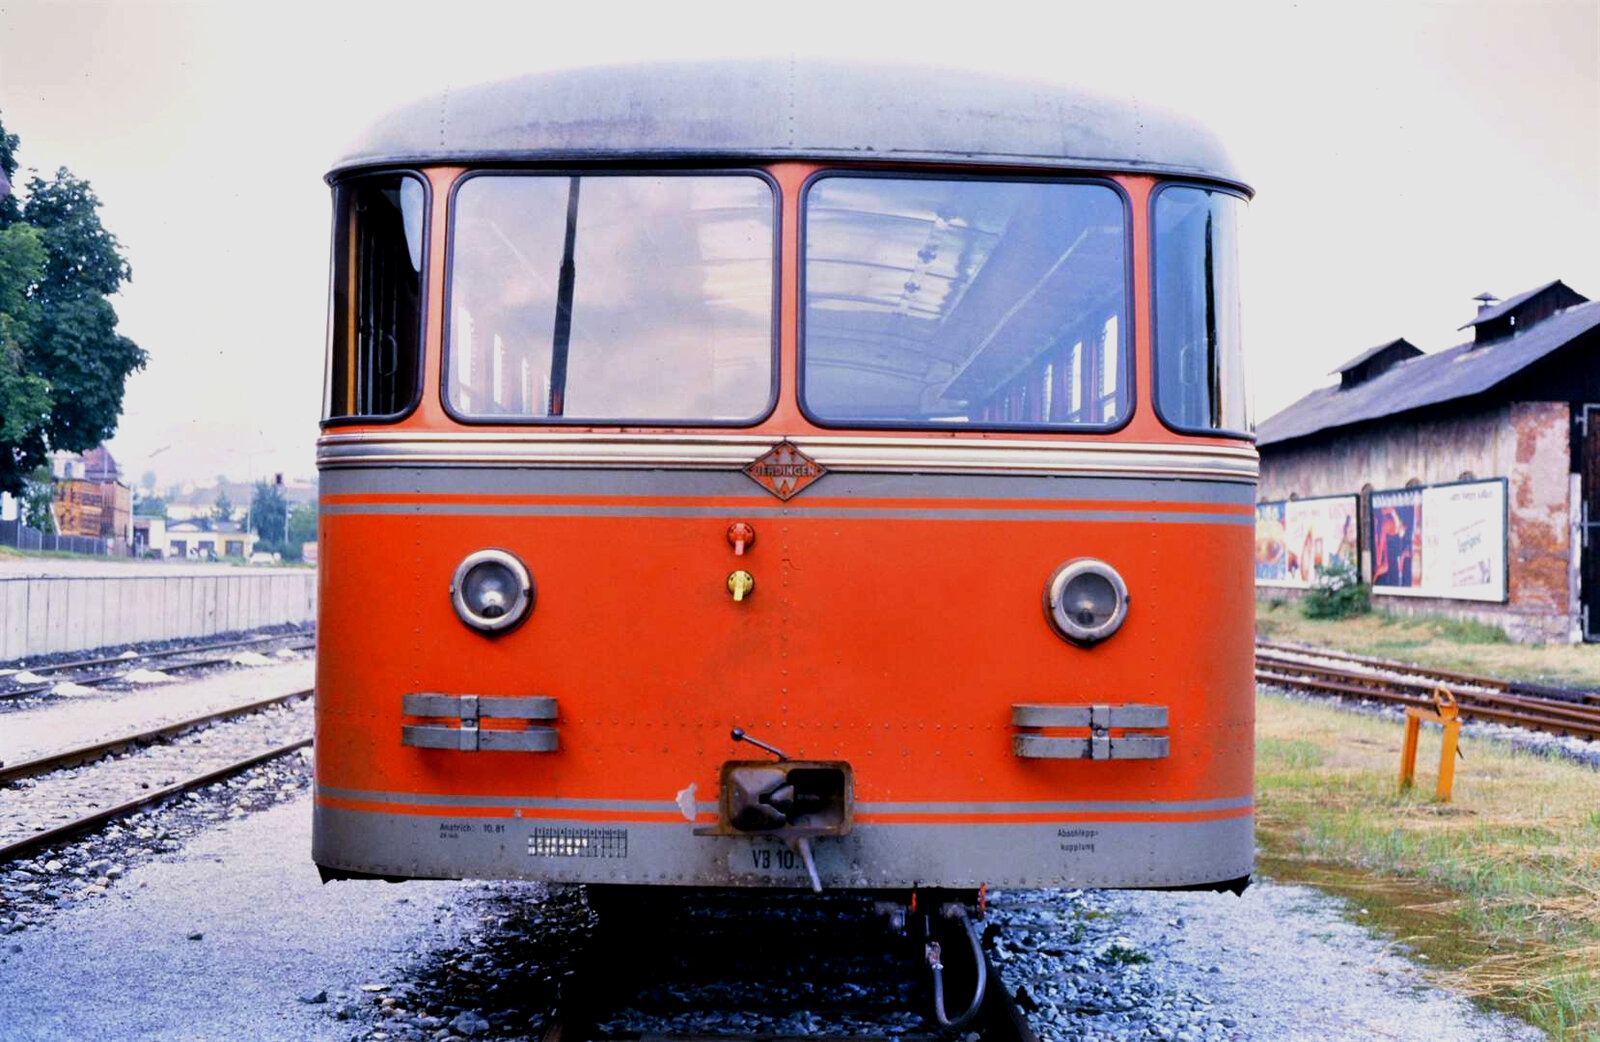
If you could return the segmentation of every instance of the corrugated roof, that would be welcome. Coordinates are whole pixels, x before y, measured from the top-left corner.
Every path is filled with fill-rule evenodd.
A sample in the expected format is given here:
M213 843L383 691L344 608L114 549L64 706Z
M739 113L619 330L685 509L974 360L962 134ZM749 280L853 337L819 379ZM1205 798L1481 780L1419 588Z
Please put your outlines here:
M445 92L395 111L378 122L334 164L334 171L400 162L557 161L629 157L785 158L1010 163L1078 169L1131 170L1207 178L1245 185L1216 136L1196 121L1172 114L1131 95L1110 97L1051 83L1008 79L953 69L799 60L688 62L588 68L544 73Z
M1457 329L1464 330L1501 317L1518 306L1561 283L1559 278L1536 288L1517 295L1491 307L1481 310L1474 319Z
M1507 339L1485 345L1463 344L1437 353L1404 360L1378 377L1349 389L1330 387L1318 389L1261 423L1257 430L1257 444L1264 445L1306 436L1329 429L1369 421L1452 400L1469 397L1487 391L1580 336L1600 326L1600 300L1570 307Z
M1342 374L1359 366L1384 351L1397 345L1403 345L1421 354L1420 350L1403 338L1393 340L1369 349L1332 371L1333 375Z

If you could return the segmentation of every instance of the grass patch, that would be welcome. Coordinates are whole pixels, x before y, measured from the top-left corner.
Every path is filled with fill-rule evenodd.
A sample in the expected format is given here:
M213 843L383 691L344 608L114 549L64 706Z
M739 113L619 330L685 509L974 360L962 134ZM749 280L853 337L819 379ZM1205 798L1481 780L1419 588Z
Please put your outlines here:
M1438 729L1425 729L1419 751L1418 789L1402 796L1396 784L1402 728L1395 722L1264 693L1258 698L1257 747L1258 829L1263 869L1278 878L1306 882L1350 896L1371 923L1443 968L1454 982L1489 1005L1510 1011L1563 1039L1600 1037L1600 811L1596 810L1600 773L1578 765L1517 753L1502 745L1463 737L1452 805L1430 799L1440 749Z
M1600 644L1524 645L1511 642L1500 628L1479 622L1432 616L1406 616L1377 612L1340 620L1305 619L1293 605L1258 600L1256 623L1259 638L1268 640L1303 644L1447 669L1551 684L1600 688Z

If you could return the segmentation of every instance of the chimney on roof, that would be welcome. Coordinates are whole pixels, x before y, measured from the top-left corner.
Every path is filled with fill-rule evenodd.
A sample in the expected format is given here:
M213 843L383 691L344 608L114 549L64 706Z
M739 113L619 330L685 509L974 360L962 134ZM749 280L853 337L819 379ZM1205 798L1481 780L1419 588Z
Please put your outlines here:
M1499 298L1486 291L1472 298L1478 302L1478 311L1479 315L1499 301Z
M1486 293L1474 298L1480 302L1477 316L1460 329L1472 328L1474 332L1474 347L1514 336L1569 307L1587 302L1588 298L1574 291L1558 279L1491 305L1495 298Z

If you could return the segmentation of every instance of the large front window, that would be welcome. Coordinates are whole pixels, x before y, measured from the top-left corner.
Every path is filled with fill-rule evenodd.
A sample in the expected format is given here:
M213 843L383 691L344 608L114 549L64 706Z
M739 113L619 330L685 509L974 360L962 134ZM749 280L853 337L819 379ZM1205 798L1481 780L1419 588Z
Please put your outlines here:
M608 423L750 423L767 413L773 393L774 255L774 194L768 182L754 175L482 175L469 176L455 191L445 381L448 406L460 417L479 420Z
M802 391L805 409L821 423L839 425L1064 429L1113 427L1127 418L1131 404L1125 206L1116 189L1096 183L828 175L813 182L806 196L804 222L804 327Z
M1154 208L1156 397L1159 413L1168 424L1180 430L1243 433L1250 425L1240 320L1239 273L1239 225L1245 202L1229 192L1174 185L1158 192Z

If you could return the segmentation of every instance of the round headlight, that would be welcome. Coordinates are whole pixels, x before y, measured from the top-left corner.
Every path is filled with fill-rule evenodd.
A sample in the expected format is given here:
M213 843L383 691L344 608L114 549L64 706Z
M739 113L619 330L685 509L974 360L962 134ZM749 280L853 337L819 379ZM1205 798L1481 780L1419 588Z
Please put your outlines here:
M502 549L484 549L467 556L456 569L451 584L451 599L458 616L470 627L488 633L504 632L520 624L533 606L536 592L530 573L518 558Z
M1126 586L1119 574L1104 562L1088 558L1080 558L1064 563L1052 574L1045 588L1044 605L1047 617L1058 633L1067 640L1086 645L1104 640L1116 632L1126 618L1129 598Z

